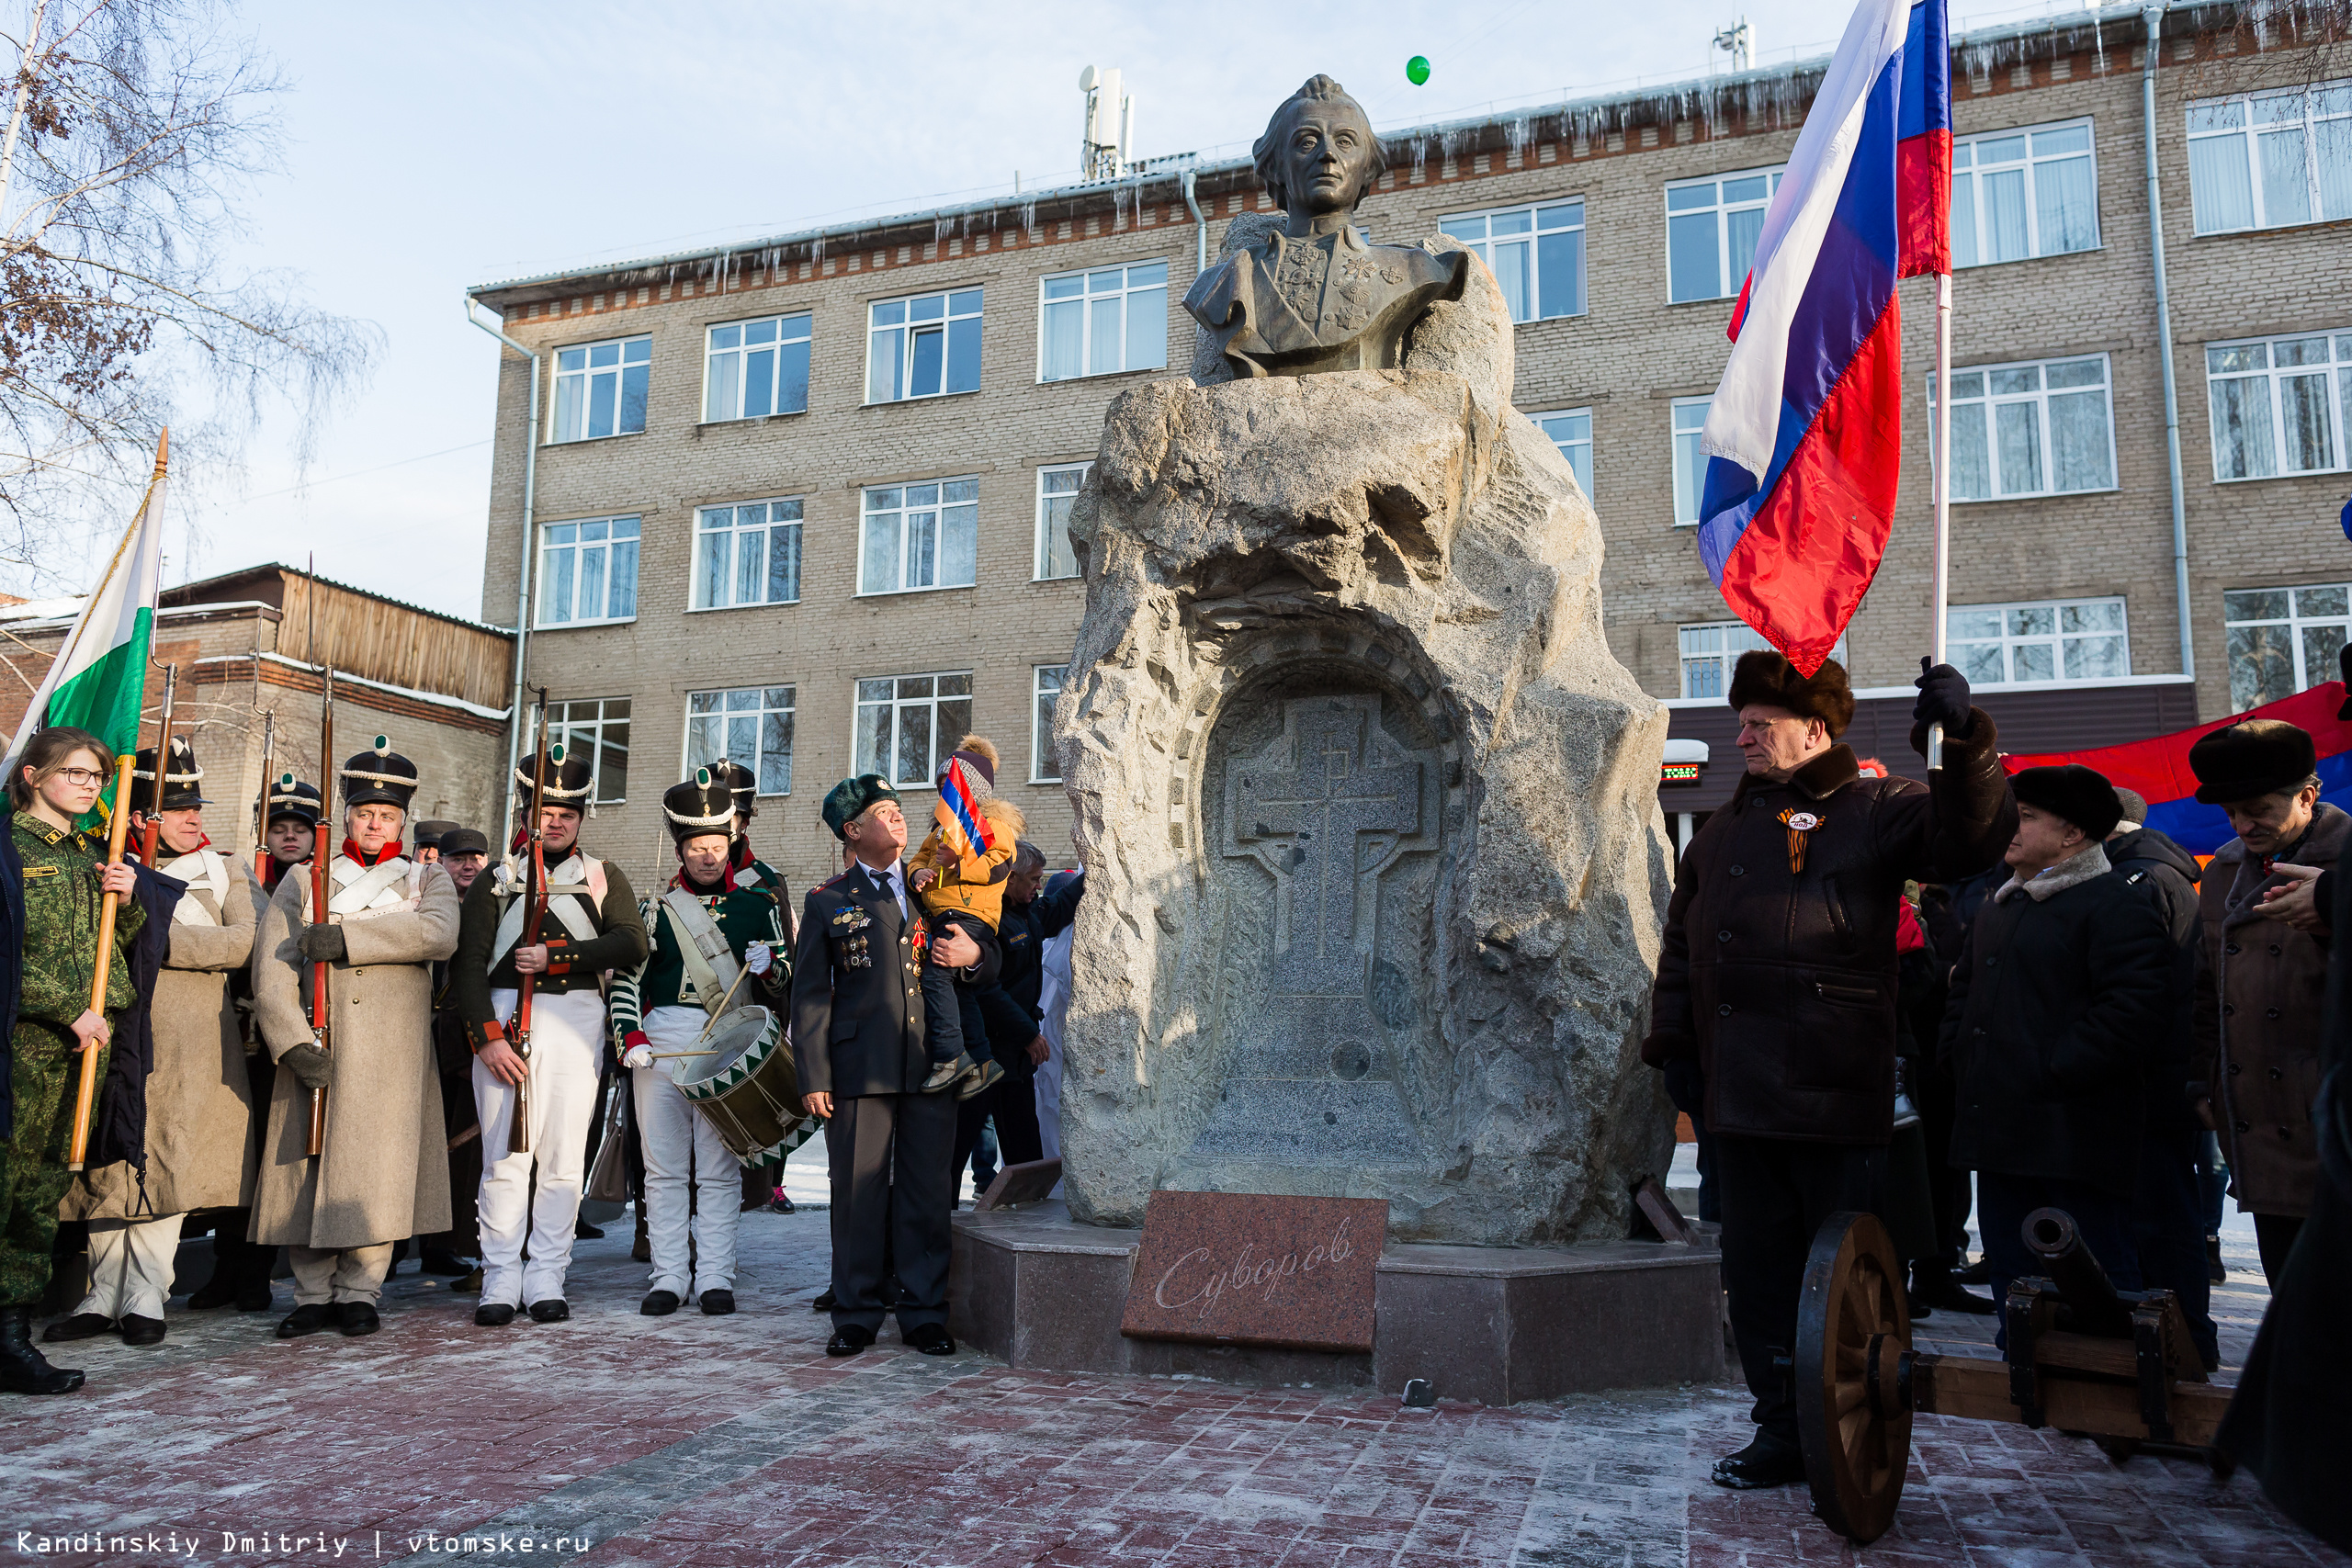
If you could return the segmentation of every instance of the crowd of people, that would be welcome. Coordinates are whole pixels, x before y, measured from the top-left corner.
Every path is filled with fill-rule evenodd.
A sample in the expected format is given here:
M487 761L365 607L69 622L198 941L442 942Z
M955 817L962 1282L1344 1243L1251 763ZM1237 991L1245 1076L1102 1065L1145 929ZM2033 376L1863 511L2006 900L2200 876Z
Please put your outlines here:
M588 761L554 745L514 770L518 828L502 854L479 829L410 818L419 769L380 737L319 789L285 774L268 786L255 857L225 856L209 838L202 772L186 738L136 754L125 854L111 854L105 807L118 759L95 734L52 726L31 738L7 781L11 822L0 852L0 1391L49 1395L84 1385L39 1347L112 1336L134 1347L162 1343L182 1239L212 1233L213 1276L187 1297L190 1309L269 1312L281 1254L294 1287L277 1337L375 1333L386 1278L405 1253L477 1296L473 1322L486 1329L569 1318L568 1274L591 1168L618 1169L638 1215L633 1256L650 1267L642 1314L733 1314L739 1214L788 1204L781 1160L823 1124L832 1194L831 1354L861 1351L893 1311L909 1345L945 1355L948 1214L987 1130L1008 1164L1045 1157L1036 1080L1049 1062L1047 946L1067 932L1086 884L1076 873L1046 883L1046 858L994 789L995 748L967 736L939 768L941 809L914 855L895 790L876 775L841 781L823 804L846 868L794 908L784 877L752 852L755 780L741 765L715 761L662 797L676 868L650 896L580 842L593 782ZM748 1010L808 1116L764 1147L731 1145L669 1067ZM60 1269L85 1285L80 1300L33 1336Z
M1717 1483L1744 1490L1805 1479L1790 1365L1808 1254L1825 1221L1844 1212L1877 1214L1908 1269L1909 1311L1994 1314L2012 1279L2041 1273L2021 1235L2028 1213L2062 1208L2117 1288L2172 1292L2209 1371L2220 1358L2209 1292L2222 1272L2217 1236L2223 1185L2253 1220L2265 1275L2281 1280L2321 1180L2315 1122L2337 873L2352 818L2322 799L2313 738L2290 724L2253 718L2211 730L2188 752L2198 801L2224 812L2236 837L2203 863L2147 822L2147 802L2081 764L2007 769L1995 724L1951 666L1927 668L1915 713L1914 749L1939 731L1940 761L1926 784L1893 776L1841 742L1855 700L1835 660L1806 676L1776 651L1742 655L1729 690L1746 770L1734 796L1689 842L1674 888L1644 1054L1692 1122L1700 1145L1703 1218L1719 1220L1733 1334L1753 1404L1754 1439L1714 1466ZM1967 1257L1972 1206L1983 1253Z

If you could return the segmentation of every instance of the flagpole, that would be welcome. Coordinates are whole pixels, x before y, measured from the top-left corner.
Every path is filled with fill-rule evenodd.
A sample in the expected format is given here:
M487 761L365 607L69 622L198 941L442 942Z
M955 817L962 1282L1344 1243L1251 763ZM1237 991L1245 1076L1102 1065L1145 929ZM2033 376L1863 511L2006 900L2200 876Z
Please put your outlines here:
M1952 276L1948 270L1938 275L1934 457L1931 486L1934 526L1931 647L1934 665L1947 662L1947 605L1949 591L1949 542L1951 394L1951 328L1952 310ZM1943 730L1939 723L1928 728L1926 761L1930 772L1941 768Z

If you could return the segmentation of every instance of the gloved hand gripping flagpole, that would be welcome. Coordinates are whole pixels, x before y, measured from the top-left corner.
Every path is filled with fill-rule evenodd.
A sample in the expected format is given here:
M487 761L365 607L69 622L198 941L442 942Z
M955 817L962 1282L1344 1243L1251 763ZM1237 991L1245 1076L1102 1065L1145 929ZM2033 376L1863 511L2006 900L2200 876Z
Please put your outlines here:
M1931 615L1932 667L1947 662L1947 611L1949 564L1949 513L1951 403L1950 378L1952 276L1949 270L1938 274L1936 398L1934 408L1934 457L1931 485L1934 523L1934 547ZM1930 724L1926 741L1926 765L1931 773L1942 767L1943 726L1939 723Z

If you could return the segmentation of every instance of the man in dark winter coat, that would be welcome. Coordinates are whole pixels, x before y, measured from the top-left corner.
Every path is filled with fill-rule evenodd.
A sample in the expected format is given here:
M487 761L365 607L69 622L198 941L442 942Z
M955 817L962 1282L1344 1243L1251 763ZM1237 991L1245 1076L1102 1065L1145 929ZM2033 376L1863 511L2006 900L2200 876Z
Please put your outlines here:
M1775 651L1750 651L1740 658L1730 687L1747 772L1730 806L1713 814L1687 849L1669 907L1644 1058L1652 1066L1696 1059L1705 1082L1702 1113L1714 1143L1732 1322L1759 1429L1754 1443L1717 1464L1717 1483L1740 1488L1785 1484L1804 1478L1792 1393L1774 1359L1793 1347L1804 1267L1816 1231L1833 1212L1880 1207L1894 1107L1897 911L1905 879L1952 881L1990 864L2010 836L2010 812L1991 717L1969 705L1966 681L1948 665L1922 676L1915 745L1930 723L1945 727L1943 763L1928 787L1900 778L1862 778L1852 750L1838 743L1855 705L1842 668L1831 661L1806 680Z
M2065 1210L2118 1288L2138 1289L2138 1271L2128 1232L2153 1055L2159 1053L2174 983L2176 950L2149 897L2113 872L2100 842L2120 819L2113 790L2106 777L2080 765L2026 769L2012 778L2019 822L2005 858L2012 874L1980 914L1962 953L1943 1026L1942 1051L1954 1066L1960 1100L1951 1158L1977 1171L1978 1213L1994 1300L2005 1300L2009 1279L2037 1271L2020 1233L2025 1216L2044 1205Z
M1035 844L1021 840L1008 883L999 927L1001 965L997 984L977 996L989 1048L1006 1074L998 1085L969 1100L959 1113L958 1146L959 1161L968 1158L978 1130L967 1108L978 1105L993 1117L1005 1165L1035 1162L1045 1157L1036 1108L1035 1074L1051 1052L1042 1030L1043 945L1071 925L1087 884L1081 874L1053 893L1041 895L1046 857Z
M2145 826L2146 803L2135 791L2114 791L2120 818L2103 847L2114 872L2150 898L2173 944L2172 988L2149 1059L2146 1118L2138 1185L2132 1201L2131 1233L2143 1287L2168 1289L2178 1300L2209 1369L2218 1364L2218 1333L2210 1314L2211 1284L2198 1166L2205 1132L2188 1089L2194 1033L2191 1020L2199 938L2197 883L2201 872L2194 857L2162 832Z

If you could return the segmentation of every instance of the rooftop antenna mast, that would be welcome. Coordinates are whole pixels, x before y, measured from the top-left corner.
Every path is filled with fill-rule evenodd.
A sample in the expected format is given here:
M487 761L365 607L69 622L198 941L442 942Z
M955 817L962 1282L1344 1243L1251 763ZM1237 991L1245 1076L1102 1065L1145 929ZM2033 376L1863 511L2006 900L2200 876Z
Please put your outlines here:
M1079 88L1086 96L1080 162L1081 179L1088 182L1115 178L1133 158L1134 99L1124 93L1122 73L1117 67L1101 71L1090 64L1079 75Z
M1731 57L1731 68L1734 73L1746 72L1753 67L1753 38L1751 25L1743 15L1733 26L1720 30L1713 35L1713 50L1717 52L1727 52Z

